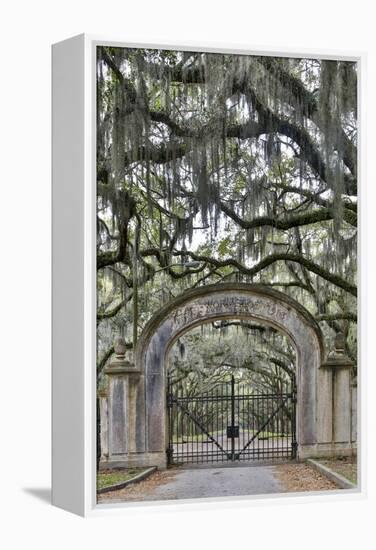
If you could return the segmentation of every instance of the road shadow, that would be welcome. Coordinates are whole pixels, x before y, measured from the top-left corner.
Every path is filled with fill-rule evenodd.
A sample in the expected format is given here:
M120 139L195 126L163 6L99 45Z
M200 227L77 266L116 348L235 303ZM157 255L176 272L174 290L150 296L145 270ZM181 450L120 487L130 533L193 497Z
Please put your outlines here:
M49 504L51 504L51 488L30 488L26 487L28 488L23 488L23 491L28 494L40 500Z

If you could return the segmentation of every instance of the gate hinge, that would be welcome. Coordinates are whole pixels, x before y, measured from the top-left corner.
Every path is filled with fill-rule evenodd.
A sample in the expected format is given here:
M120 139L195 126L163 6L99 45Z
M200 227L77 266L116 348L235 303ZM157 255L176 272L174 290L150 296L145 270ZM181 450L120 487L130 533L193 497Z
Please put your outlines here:
M291 445L292 449L292 458L296 458L297 454L297 451L298 445L297 441L293 441Z
M167 461L167 462L169 465L172 464L173 460L173 448L174 447L170 446L166 449Z
M297 400L297 389L295 386L292 391L291 396L292 402L296 404Z

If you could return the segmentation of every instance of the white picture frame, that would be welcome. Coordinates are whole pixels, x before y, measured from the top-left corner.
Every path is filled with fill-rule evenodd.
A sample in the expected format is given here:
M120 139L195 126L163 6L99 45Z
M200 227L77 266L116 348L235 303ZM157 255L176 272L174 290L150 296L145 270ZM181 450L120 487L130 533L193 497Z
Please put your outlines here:
M127 508L136 504L96 505L96 362L96 283L95 270L96 256L95 245L96 229L95 146L96 138L95 119L96 45L160 48L183 50L282 56L306 56L327 59L341 59L357 62L359 69L358 95L359 125L360 227L358 240L361 259L364 246L365 213L363 206L365 185L363 167L364 118L365 106L364 75L366 58L364 53L347 53L332 51L308 51L260 49L249 46L233 48L227 44L138 44L81 34L52 46L52 214L53 218L52 287L53 307L52 330L52 501L54 505L82 516L87 516L108 513L119 507ZM358 493L365 494L364 431L364 372L359 373L358 423L358 451L361 477ZM359 275L360 296L358 300L360 313L364 314L365 273ZM332 499L349 499L352 495L336 493L324 497ZM277 495L274 499L283 501L303 496ZM366 345L363 336L358 357L359 363ZM265 495L245 498L250 502L271 496ZM314 499L318 496L304 493L304 499ZM137 503L137 506L150 506L150 503ZM211 505L201 500L199 505ZM361 321L358 327L358 336L361 331ZM235 500L245 497L230 497Z

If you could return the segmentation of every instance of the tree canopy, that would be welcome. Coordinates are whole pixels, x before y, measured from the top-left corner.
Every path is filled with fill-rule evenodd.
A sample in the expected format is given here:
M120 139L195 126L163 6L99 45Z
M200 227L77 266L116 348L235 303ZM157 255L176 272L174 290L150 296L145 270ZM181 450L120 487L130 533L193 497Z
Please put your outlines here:
M121 334L132 351L145 323L155 311L170 299L188 288L227 281L258 282L276 287L299 301L315 316L329 341L337 331L345 333L348 355L356 358L357 132L357 79L355 62L127 48L99 47L97 51L97 209L98 369L99 375L113 352L113 338ZM242 334L265 336L261 329L241 323ZM264 358L255 361L248 356L243 361L244 368L253 364L260 372ZM211 327L212 334L235 329L218 322ZM283 362L277 349L272 357ZM197 332L190 335L193 348ZM184 361L181 357L180 368L184 371Z

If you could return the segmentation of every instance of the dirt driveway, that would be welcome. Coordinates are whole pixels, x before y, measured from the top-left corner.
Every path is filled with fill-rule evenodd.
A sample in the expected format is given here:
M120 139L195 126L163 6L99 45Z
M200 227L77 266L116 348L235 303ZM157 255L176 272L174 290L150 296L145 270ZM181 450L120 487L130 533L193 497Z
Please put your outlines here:
M338 489L335 484L306 464L298 463L290 463L275 465L259 465L227 467L210 467L186 469L179 468L157 471L145 480L137 484L131 485L123 489L104 494L99 496L98 503L133 501L151 501L215 497L281 493L301 491L324 491Z

